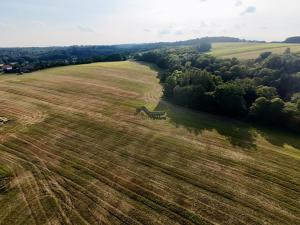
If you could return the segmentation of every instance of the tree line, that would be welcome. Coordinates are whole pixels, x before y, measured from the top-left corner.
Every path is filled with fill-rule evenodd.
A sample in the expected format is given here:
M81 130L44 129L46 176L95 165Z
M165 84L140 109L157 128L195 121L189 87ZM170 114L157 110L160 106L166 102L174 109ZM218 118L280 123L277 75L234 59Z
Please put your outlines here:
M185 46L198 45L205 42L243 42L247 41L236 38L228 37L205 37L203 38L193 39L184 41L172 42L163 42L143 44L129 44L105 46L80 46L58 47L27 48L0 48L0 64L12 65L14 70L8 70L13 73L20 72L31 72L37 70L53 67L78 64L84 64L96 62L122 61L128 59L133 54L152 50L156 49L173 48ZM202 45L205 51L209 46Z
M160 75L160 80L164 88L164 96L175 103L179 105L216 114L239 118L244 118L275 126L285 127L294 131L300 131L300 55L292 53L288 48L283 55L272 54L271 52L264 52L256 60L240 61L236 58L228 59L223 59L214 57L208 54L203 54L200 50L202 46L194 48L162 49L135 55L135 59L155 64L164 70Z
M73 46L71 47L58 47L36 48L4 48L0 49L0 64L11 65L13 68L13 70L8 71L13 73L20 72L30 72L47 68L70 65L80 64L84 64L96 62L118 61L127 60L129 52L125 49L121 51L119 48L106 46Z

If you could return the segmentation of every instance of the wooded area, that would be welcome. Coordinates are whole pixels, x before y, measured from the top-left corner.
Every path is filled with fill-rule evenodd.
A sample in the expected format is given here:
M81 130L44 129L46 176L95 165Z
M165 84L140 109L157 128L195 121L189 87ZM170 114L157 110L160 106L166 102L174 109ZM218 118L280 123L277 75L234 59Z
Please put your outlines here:
M261 54L260 57L254 60L240 61L236 58L228 59L221 59L205 54L200 53L198 49L184 48L179 49L157 50L135 56L137 60L144 61L155 64L165 71L160 74L160 80L164 87L164 96L177 104L191 108L208 112L218 114L239 118L246 118L268 124L287 128L299 131L300 119L300 55L292 53L288 48L283 55L278 55L267 52Z

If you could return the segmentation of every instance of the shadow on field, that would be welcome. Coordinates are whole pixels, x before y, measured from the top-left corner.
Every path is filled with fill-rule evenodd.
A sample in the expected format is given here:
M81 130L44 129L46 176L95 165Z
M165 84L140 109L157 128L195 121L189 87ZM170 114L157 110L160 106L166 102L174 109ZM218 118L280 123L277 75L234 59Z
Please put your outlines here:
M299 135L289 131L286 131L284 127L282 131L280 129L276 128L267 127L257 126L256 128L261 136L273 145L281 147L283 147L286 145L292 146L293 147L297 149L300 149L300 142Z
M169 117L171 122L177 127L184 127L191 133L198 135L205 131L217 131L219 134L224 136L233 146L237 146L246 149L256 149L256 132L251 126L241 122L227 118L223 117L216 116L209 114L186 109L182 107L176 106L168 102L161 100L155 110L162 110L167 111Z
M298 149L300 149L300 143L298 135L287 131L276 128L256 125L240 121L203 112L196 111L178 106L175 105L162 99L161 100L154 110L159 111L166 111L171 122L177 127L184 127L191 133L198 135L205 131L217 131L219 134L224 136L233 146L237 146L245 149L252 150L257 148L256 143L257 135L261 135L268 142L275 146L281 147L288 145ZM157 77L159 77L164 71L160 69L155 65L150 63L137 62L142 65L147 66L152 70L157 72Z
M262 136L268 142L275 146L282 147L286 145L292 146L297 149L300 149L300 145L299 136L293 133L274 128L267 127L254 125L240 121L224 117L214 115L202 112L195 111L178 106L176 106L162 99L157 106L155 110L162 110L167 112L171 122L177 127L183 127L191 133L198 135L205 131L217 131L219 134L224 136L233 146L237 146L245 149L252 150L256 149L256 139L258 134Z

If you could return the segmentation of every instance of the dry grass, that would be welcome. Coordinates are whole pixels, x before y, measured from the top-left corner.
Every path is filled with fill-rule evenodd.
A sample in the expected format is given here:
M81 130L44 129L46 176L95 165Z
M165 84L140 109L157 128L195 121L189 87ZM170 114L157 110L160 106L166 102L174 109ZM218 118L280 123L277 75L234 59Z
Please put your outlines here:
M1 114L13 120L1 127L0 156L0 164L9 169L12 175L10 188L5 194L0 194L0 224L170 224L300 224L300 142L297 136L258 128L254 128L242 123L180 108L160 100L161 88L156 77L156 73L145 66L130 62L105 63L57 68L22 76L6 76L0 78L1 101L0 108ZM167 111L170 118L166 121L154 121L135 115L135 107L145 105L154 109Z

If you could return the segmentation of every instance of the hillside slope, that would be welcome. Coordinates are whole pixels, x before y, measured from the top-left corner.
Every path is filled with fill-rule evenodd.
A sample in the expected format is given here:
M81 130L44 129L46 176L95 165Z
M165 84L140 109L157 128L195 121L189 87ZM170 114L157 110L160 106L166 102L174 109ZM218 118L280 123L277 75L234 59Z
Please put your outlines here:
M293 36L295 37L290 37L285 40L284 43L298 43L299 45L300 41L300 36Z
M12 176L8 191L0 195L0 224L129 224L300 224L300 139L296 136L250 127L243 123L192 111L174 106L160 99L161 87L158 82L155 71L146 66L130 62L104 63L57 68L22 76L2 76L0 80L1 100L0 109L2 115L13 121L1 126L0 153L0 167L8 168ZM136 107L144 105L152 109L168 110L169 118L165 121L152 121L140 115L134 115Z
M258 58L261 53L266 52L271 52L275 54L281 54L288 48L290 48L292 52L296 53L300 52L300 46L299 44L277 43L214 43L212 49L211 54L217 57L227 58L231 58L235 57L239 59L254 59Z

